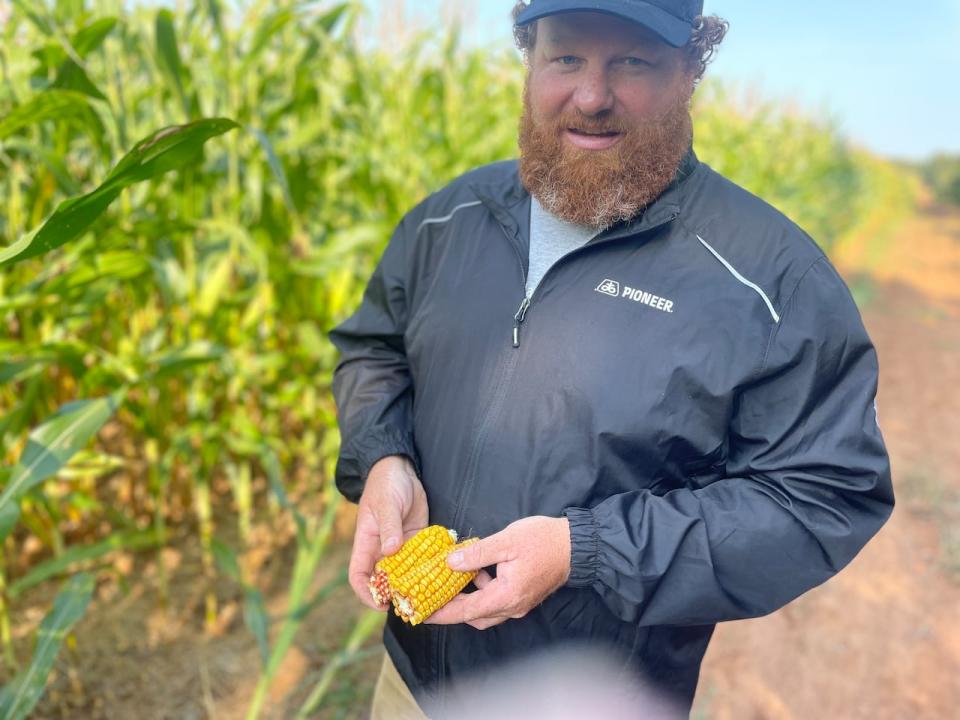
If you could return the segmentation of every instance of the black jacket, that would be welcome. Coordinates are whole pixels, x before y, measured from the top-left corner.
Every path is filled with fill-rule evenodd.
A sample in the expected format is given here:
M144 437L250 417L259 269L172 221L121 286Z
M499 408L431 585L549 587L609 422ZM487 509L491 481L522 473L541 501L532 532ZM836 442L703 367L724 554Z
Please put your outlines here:
M383 639L402 676L425 709L440 709L446 682L536 649L567 641L601 643L621 652L630 667L689 707L714 623L768 614L833 575L848 563L885 521L894 507L888 460L876 418L877 358L848 289L817 245L784 215L699 162L691 151L672 185L635 221L613 227L552 266L529 301L523 304L528 251L530 197L519 182L516 162L499 163L470 172L419 204L401 221L370 281L360 309L329 335L342 354L333 382L343 440L335 480L347 499L358 500L369 467L389 453L412 457L427 493L431 521L471 535L486 536L527 515L568 516L572 538L572 572L568 583L526 616L482 632L467 626L406 626L391 615Z

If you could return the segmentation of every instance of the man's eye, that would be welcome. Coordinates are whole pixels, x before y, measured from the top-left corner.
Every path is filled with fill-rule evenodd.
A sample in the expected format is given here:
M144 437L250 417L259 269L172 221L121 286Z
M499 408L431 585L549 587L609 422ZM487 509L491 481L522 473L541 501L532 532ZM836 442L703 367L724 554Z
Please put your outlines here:
M575 56L571 56L562 56L557 59L557 62L562 65L572 65L577 62L577 58Z
M631 66L637 67L644 66L649 66L652 64L650 62L644 59L636 57L627 57L623 59L624 64Z

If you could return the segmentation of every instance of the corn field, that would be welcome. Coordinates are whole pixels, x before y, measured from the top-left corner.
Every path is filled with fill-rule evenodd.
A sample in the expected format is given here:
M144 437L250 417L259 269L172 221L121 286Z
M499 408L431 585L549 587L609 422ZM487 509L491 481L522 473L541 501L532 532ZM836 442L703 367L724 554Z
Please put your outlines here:
M270 685L306 614L323 606L337 582L317 588L314 578L329 550L339 501L331 479L339 440L329 384L336 356L324 333L351 311L393 226L412 205L460 173L485 162L513 157L524 70L514 50L462 50L454 33L426 32L398 51L370 50L358 38L359 4L333 2L182 0L176 5L136 6L116 0L0 0L0 467L0 642L3 658L0 718L27 718L41 699L62 643L90 605L99 581L117 575L116 552L160 553L184 527L202 548L205 624L214 627L220 612L214 587L228 581L243 589L244 622L261 647L262 672L246 717L261 717ZM826 247L865 222L878 206L877 177L889 186L899 181L883 162L850 148L831 126L763 102L745 106L709 81L698 92L696 134L699 157L789 213ZM285 614L271 616L246 555L253 528L287 523L297 546ZM319 712L337 671L366 652L383 616L362 615L295 714L305 718ZM26 591L46 582L63 586L39 627L29 656L13 643L18 604Z

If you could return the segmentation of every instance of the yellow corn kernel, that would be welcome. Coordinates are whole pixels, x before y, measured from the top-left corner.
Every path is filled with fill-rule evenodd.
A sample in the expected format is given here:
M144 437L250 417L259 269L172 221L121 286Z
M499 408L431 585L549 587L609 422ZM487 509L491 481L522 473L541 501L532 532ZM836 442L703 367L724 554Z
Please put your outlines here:
M393 578L397 578L408 572L416 566L446 549L451 549L457 540L457 533L439 525L433 525L422 529L404 543L397 552L378 561L368 584L371 596L376 604L381 605L389 603L391 599L390 585Z
M475 542L479 538L470 538L427 560L396 579L391 579L391 591L395 612L405 621L413 625L419 624L456 596L464 587L476 577L477 571L462 572L453 570L447 565L446 558L449 553Z

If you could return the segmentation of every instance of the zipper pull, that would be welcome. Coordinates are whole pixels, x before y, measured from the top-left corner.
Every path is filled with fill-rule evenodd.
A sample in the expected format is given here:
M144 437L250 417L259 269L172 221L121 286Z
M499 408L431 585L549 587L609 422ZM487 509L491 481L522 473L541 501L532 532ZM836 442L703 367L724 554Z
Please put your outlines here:
M515 322L513 330L513 348L519 348L519 329L520 325L524 320L525 316L530 304L529 298L525 296L522 301L518 310L514 317Z

